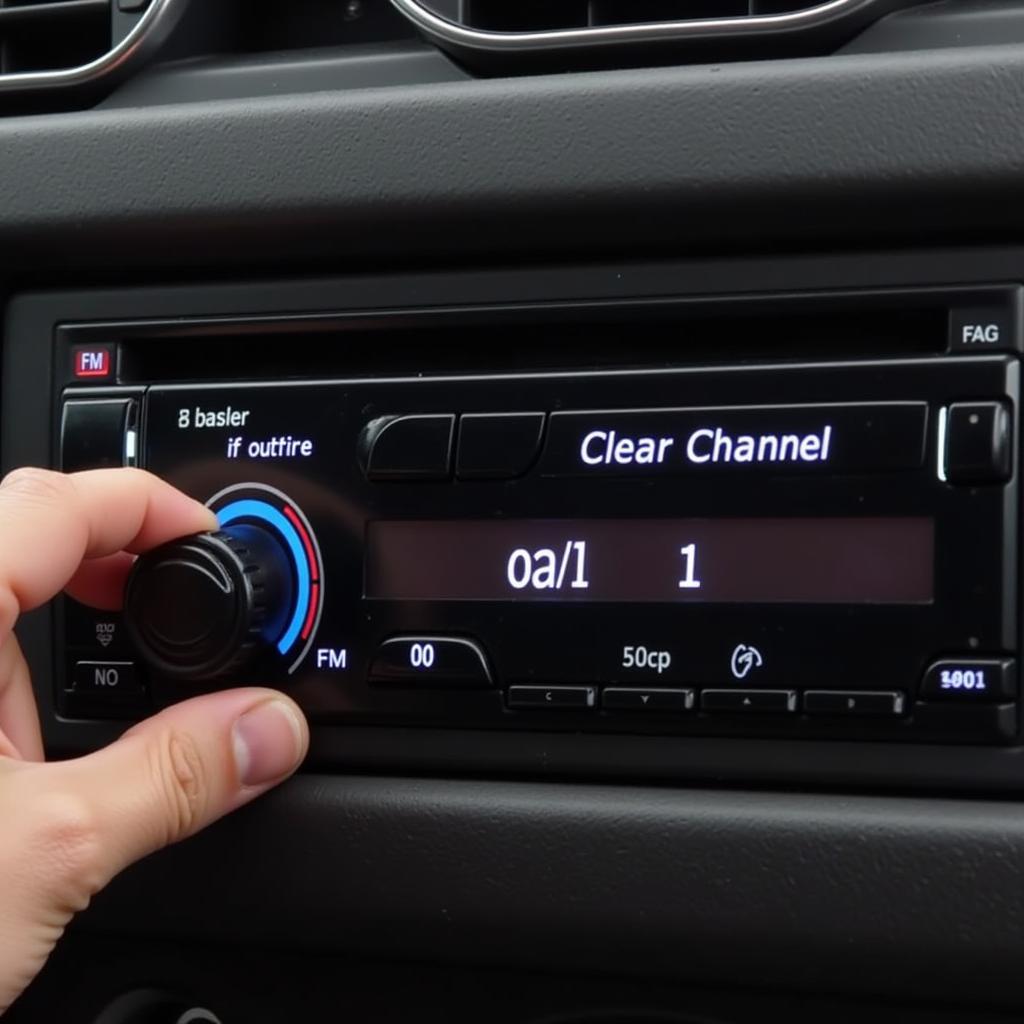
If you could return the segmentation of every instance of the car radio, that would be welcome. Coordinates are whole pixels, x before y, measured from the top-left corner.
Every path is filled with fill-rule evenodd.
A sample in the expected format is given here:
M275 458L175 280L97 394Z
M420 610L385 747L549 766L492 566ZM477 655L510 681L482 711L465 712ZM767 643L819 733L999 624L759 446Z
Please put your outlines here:
M57 332L55 462L67 469L119 464L145 467L208 504L218 514L219 532L177 541L139 559L129 582L123 615L63 603L56 707L65 718L133 717L196 692L246 682L283 686L316 721L476 728L1010 744L1017 740L1019 614L1017 590L1019 367L1014 289L984 294L991 316L966 316L980 301L969 291L942 298L954 335L944 350L799 359L637 360L643 365L509 366L490 372L453 367L337 372L313 355L286 371L251 323L233 322L222 358L206 360L208 341L173 324L66 324ZM322 345L325 324L313 338L277 324L274 346Z

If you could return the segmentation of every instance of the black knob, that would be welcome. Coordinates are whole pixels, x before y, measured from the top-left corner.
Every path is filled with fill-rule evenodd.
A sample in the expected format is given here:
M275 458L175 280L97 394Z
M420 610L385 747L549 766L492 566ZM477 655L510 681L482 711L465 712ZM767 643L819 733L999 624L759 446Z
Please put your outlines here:
M291 567L280 544L269 531L246 523L216 533L200 534L173 541L139 557L129 577L125 595L125 624L138 653L157 673L182 679L203 680L220 677L237 670L267 647L267 640L276 635L291 603Z

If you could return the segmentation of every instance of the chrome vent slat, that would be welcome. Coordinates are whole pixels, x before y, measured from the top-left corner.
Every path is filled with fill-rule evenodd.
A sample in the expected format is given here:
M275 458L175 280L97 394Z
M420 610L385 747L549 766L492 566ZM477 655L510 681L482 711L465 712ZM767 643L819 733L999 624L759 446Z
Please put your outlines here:
M913 6L923 0L739 0L574 0L519 4L504 0L390 0L420 31L444 48L465 53L494 53L567 52L640 45L788 36L797 37L865 23L903 7ZM530 10L541 10L544 23L529 24ZM663 15L673 9L680 13L672 19ZM552 25L553 18L563 18L557 26Z
M0 96L25 95L90 88L128 73L149 58L166 39L186 5L187 0L152 0L128 33L114 45L109 42L113 0L6 0L0 0ZM84 25L98 35L103 30L105 42L90 47L86 57L69 34L81 30ZM64 54L72 55L73 67L60 62Z

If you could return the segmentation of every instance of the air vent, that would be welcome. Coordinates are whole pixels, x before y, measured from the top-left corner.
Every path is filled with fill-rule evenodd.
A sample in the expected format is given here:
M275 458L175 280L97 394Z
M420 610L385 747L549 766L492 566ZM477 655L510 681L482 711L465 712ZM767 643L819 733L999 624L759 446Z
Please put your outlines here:
M0 95L42 93L59 89L88 88L129 70L151 53L165 38L187 0L0 0Z
M0 0L0 73L7 74L63 69L92 62L111 48L111 14L109 0Z
M226 22L227 32L222 39L222 52L258 53L379 43L414 36L407 21L401 18L386 0L238 0L216 0L218 7L229 12ZM202 17L204 13L197 10L195 15ZM192 0L201 5L205 0Z
M686 0L391 0L423 33L444 48L465 58L536 53L561 54L629 53L627 63L643 63L642 52L657 52L662 60L666 46L681 54L687 46L700 47L706 55L714 44L714 59L745 56L773 49L775 53L825 51L853 35L861 27L899 8L915 6L920 0Z
M562 0L519 0L511 3L506 0L463 0L460 19L464 25L488 31L507 32L536 32L609 26L640 25L665 22L689 22L754 17L798 12L817 5L799 0Z

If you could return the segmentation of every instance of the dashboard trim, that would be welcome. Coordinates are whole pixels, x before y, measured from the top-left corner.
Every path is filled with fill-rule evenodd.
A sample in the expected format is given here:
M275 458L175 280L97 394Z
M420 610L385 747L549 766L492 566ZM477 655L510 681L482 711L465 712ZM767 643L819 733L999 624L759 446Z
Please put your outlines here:
M0 74L0 96L92 87L115 76L125 75L136 69L157 52L171 34L189 0L151 0L148 7L124 39L102 56L86 64L71 68L43 71Z
M880 17L915 0L825 0L803 10L776 14L739 17L685 19L571 29L513 32L490 31L466 26L439 15L418 0L391 0L392 4L422 32L443 47L457 51L486 52L509 54L543 51L565 51L716 39L806 33L831 27L873 13Z

